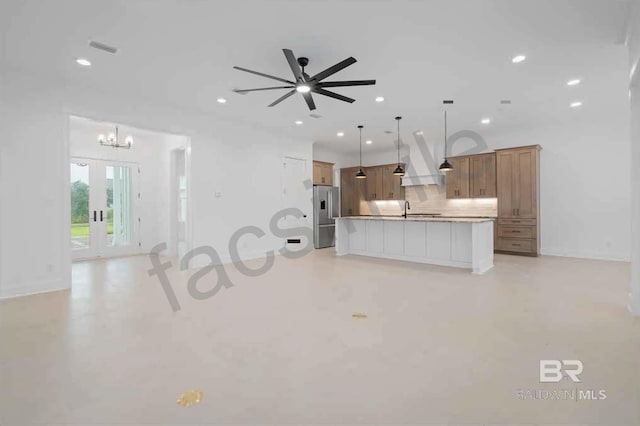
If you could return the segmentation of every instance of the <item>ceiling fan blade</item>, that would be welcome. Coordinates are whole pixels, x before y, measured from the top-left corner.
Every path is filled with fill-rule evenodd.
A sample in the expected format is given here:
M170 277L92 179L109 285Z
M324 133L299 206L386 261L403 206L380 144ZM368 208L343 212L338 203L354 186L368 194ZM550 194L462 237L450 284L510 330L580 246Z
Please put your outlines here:
M295 84L294 82L284 79L266 74L259 72L240 67L236 66L232 68L239 70L257 75L272 79L286 83L291 84Z
M307 81L303 77L301 69L297 61L293 52L289 49L283 49L284 54L295 77L297 82L303 82Z
M233 91L237 93L246 93L254 91L258 91L271 90L278 89L293 88L296 86L279 86L277 87L255 88L256 89L234 89Z
M356 58L350 57L338 63L311 77L312 80L320 81L329 76L334 74L351 65L356 62Z
M336 93L319 88L315 87L317 88L312 89L313 92L330 97L347 102L351 103L355 102L355 99L350 98Z
M295 89L288 92L284 95L269 105L267 106L272 107L278 104L289 97L296 93L296 91Z
M312 111L316 109L316 107L310 92L308 92L302 94L310 110L312 110Z
M376 84L376 80L355 80L353 81L342 81L326 82L322 82L316 83L321 87L336 87L351 86L374 85Z

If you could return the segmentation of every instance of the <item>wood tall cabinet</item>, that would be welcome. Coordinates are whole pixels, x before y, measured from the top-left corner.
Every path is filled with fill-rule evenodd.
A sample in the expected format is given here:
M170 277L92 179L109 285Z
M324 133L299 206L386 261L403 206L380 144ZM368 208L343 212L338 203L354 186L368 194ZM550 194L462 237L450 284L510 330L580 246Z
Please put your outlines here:
M360 167L353 167L351 168L342 168L340 172L340 183L341 205L341 216L356 216L360 214L360 201L364 199L365 185L366 184L365 179L356 179L355 176Z
M539 199L539 183L540 145L498 150L496 156L498 212L498 232L497 251L518 254L537 256L540 252Z
M333 168L334 164L330 163L317 161L313 161L313 185L322 185L333 186Z

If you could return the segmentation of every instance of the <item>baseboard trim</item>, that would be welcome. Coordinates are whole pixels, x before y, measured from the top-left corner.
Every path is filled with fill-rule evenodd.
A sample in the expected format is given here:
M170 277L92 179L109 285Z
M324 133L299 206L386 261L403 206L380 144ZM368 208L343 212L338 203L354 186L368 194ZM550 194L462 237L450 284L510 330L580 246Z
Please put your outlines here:
M631 258L630 254L614 253L608 253L588 251L578 251L557 249L541 248L541 254L547 256L562 257L577 258L593 260L613 261L620 262L630 262Z
M68 290L72 289L70 285L65 286L62 279L57 280L51 280L28 284L14 284L0 287L0 300L3 300L33 295L58 291Z

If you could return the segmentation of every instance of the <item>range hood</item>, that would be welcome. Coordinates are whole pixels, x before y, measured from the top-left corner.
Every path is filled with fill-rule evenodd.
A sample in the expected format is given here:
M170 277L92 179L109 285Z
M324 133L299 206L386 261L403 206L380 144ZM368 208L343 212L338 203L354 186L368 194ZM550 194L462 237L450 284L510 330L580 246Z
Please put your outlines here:
M437 173L439 174L421 175L405 175L402 179L402 187L411 186L415 186L430 185L434 184L441 185L444 183L444 175Z

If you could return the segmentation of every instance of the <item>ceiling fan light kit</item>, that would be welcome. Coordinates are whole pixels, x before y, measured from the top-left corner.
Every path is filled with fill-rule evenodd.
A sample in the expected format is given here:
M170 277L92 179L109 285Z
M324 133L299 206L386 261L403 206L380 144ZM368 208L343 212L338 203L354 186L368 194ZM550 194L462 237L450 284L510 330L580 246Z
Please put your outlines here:
M283 86L270 87L251 89L235 89L234 92L244 94L254 91L259 91L285 89L292 89L267 106L273 107L296 93L300 93L303 97L309 109L313 111L317 108L311 94L314 93L351 103L356 100L325 89L325 88L370 85L375 85L376 80L362 80L340 81L327 82L322 80L332 75L357 62L355 58L350 57L312 76L305 72L305 68L309 63L309 59L305 57L296 58L293 52L289 49L283 49L283 52L292 72L294 77L293 81L240 67L234 65L234 69L257 75L288 84Z

